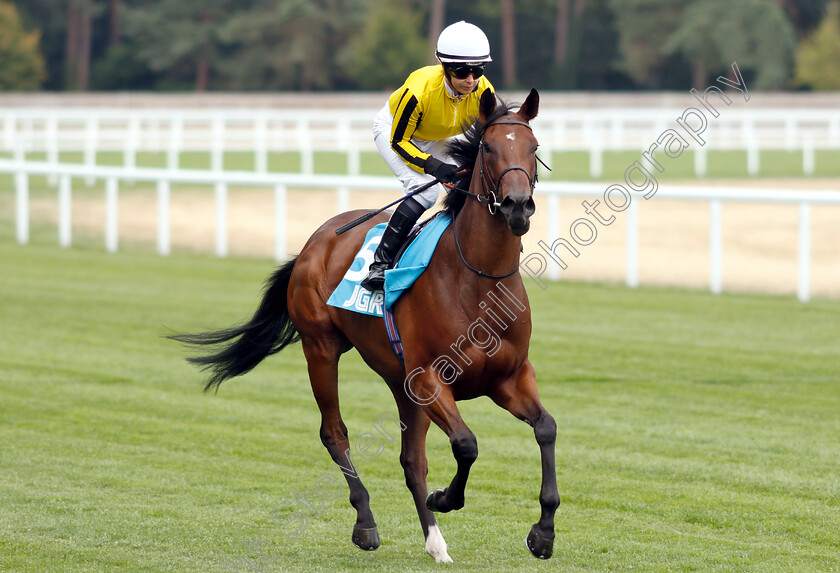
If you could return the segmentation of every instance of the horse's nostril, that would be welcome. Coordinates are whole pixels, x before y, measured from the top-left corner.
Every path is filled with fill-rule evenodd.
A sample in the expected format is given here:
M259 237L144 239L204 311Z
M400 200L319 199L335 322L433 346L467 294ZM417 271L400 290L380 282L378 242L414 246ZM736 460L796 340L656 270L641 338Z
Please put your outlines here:
M500 211L504 216L511 230L515 236L521 236L529 230L530 224L530 218L533 214L535 210L535 205L532 197L528 195L520 195L515 197L511 196L506 197L502 202L500 206Z
M501 203L500 206L503 210L508 210L508 211L516 207L515 201L510 197L505 197Z
M533 198L529 196L525 203L524 210L527 217L531 216L535 213L536 207Z
M535 204L533 198L530 196L516 196L518 197L507 196L501 203L500 208L503 213L507 213L520 212L529 218L535 211Z

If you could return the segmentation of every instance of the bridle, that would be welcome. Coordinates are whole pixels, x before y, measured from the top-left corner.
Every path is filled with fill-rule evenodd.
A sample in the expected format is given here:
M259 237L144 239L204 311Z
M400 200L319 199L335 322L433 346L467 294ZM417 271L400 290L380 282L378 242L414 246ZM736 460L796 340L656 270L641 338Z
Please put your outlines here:
M527 169L520 165L512 165L505 168L498 176L495 180L491 179L486 167L486 152L487 146L482 136L482 140L479 145L479 159L478 157L480 179L485 200L480 202L486 202L491 215L495 215L500 205L497 200L499 186L503 177L509 172L518 170L524 172L528 180L531 192L533 192L537 179L537 164L536 153L534 163L533 178ZM485 134L487 128L496 125L508 124L513 125L520 125L526 127L532 131L531 126L526 122L515 120L499 120L485 126Z
M477 194L452 186L446 185L456 191L471 197L481 203L486 204L491 215L496 215L501 204L498 200L498 190L504 175L512 171L521 171L525 173L532 193L538 179L537 174L537 161L548 169L546 164L535 155L533 177L525 167L517 164L506 167L495 180L491 178L486 168L486 156L485 151L487 147L483 134L479 146L479 152L478 163L482 194ZM519 264L510 272L500 275L492 275L479 270L470 265L464 257L456 231L456 226L453 220L453 234L458 253L462 261L468 269L485 278L498 279L508 278L519 270ZM490 126L506 124L523 126L532 131L531 127L527 122L516 120L498 120L487 124L484 128L484 135Z
M449 188L455 191L468 196L487 206L491 215L496 215L501 204L497 201L499 187L502 179L508 172L518 170L526 174L532 193L538 180L537 169L537 161L550 171L549 167L535 154L533 177L526 168L520 165L511 165L504 169L494 181L489 175L486 168L486 152L487 146L482 135L479 145L479 155L478 160L482 194L477 194L448 184L444 184ZM486 129L492 126L504 124L518 125L523 126L532 131L532 127L528 123L517 120L498 120L487 124L484 128L486 134Z

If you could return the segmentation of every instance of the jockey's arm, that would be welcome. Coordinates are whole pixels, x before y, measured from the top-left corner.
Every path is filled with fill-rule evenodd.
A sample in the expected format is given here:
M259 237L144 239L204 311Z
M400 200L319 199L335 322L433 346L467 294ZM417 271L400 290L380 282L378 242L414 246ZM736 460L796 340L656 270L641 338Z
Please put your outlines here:
M417 128L422 113L416 96L412 94L410 90L405 89L395 111L391 137L391 146L397 154L408 166L417 171L423 173L426 162L431 156L418 148L412 143L411 138Z

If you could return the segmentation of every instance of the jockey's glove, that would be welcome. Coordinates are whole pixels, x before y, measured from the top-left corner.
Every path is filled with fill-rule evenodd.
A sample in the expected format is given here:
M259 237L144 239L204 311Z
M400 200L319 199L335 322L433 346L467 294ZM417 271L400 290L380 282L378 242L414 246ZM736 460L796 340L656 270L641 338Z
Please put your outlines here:
M458 170L456 165L445 163L431 156L425 161L424 170L425 173L433 176L440 181L446 183L453 181Z

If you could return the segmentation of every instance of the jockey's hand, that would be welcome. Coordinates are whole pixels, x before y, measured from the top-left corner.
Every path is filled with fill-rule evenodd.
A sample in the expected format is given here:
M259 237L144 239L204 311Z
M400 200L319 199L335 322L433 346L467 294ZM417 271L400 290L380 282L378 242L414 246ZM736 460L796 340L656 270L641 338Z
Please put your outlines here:
M452 182L455 178L458 168L456 165L445 163L431 156L425 161L424 170L425 173L433 176L440 181L446 183Z

